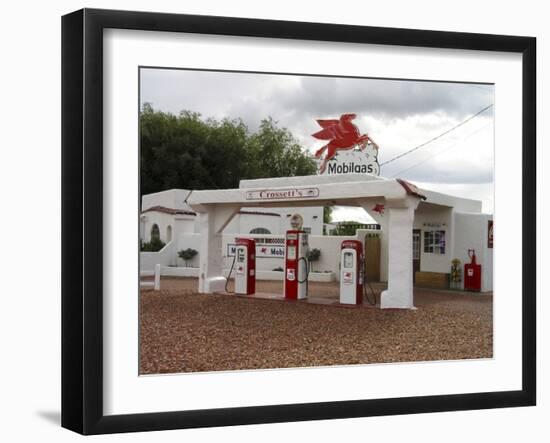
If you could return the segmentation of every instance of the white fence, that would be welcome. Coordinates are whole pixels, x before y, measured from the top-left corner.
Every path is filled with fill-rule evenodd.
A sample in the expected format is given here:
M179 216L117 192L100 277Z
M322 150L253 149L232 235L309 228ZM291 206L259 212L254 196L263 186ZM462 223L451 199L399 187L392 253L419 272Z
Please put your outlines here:
M199 268L183 267L161 267L160 273L162 276L181 277L199 277ZM284 272L280 271L267 271L258 270L256 273L256 280L278 280L282 281L283 279ZM331 272L310 272L308 280L310 281L323 282L330 282L335 280L335 274ZM229 273L229 268L223 270L223 274L226 278Z
M140 271L140 288L153 287L154 290L160 290L161 265L156 263L154 271ZM141 280L142 277L150 277L154 276L154 281L145 280Z

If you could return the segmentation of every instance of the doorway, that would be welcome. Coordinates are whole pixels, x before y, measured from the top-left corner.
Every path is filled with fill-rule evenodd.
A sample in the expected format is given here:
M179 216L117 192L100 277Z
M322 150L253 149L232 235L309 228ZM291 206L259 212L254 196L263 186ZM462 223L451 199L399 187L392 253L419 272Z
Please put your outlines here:
M366 280L370 282L376 282L380 281L380 238L378 234L368 234L365 238L364 250L365 260L365 272Z
M414 229L412 235L412 242L413 260L412 264L413 272L413 284L417 283L416 282L416 272L420 271L420 261L421 253L420 255L421 239L421 229Z

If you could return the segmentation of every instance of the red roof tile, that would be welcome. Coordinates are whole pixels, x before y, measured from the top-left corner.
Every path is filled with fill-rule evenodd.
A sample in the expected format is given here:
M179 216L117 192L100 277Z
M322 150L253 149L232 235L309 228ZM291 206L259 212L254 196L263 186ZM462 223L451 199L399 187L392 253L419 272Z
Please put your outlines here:
M196 214L195 212L177 209L169 208L161 206L154 206L142 211L143 213L148 212L159 212L174 215L191 215L195 216Z

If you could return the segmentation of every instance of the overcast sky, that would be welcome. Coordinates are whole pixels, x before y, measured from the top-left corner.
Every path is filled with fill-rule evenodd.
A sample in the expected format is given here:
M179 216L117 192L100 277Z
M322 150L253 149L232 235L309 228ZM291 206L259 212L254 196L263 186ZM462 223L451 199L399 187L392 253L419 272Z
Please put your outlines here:
M154 109L177 114L183 110L198 112L204 117L225 118L241 118L251 131L257 130L261 119L271 116L283 127L288 128L303 147L314 152L324 143L310 136L319 129L315 119L339 118L340 114L353 112L358 116L355 123L362 133L367 133L380 145L378 162L382 163L441 134L494 102L494 87L490 85L373 79L361 79L156 69L141 69L141 103L150 102ZM494 157L493 112L492 108L457 129L409 155L381 167L381 176L404 178L426 188L455 195L482 200L484 212L493 212L493 163ZM333 215L335 220L354 219L360 221L371 221L362 209L338 208Z

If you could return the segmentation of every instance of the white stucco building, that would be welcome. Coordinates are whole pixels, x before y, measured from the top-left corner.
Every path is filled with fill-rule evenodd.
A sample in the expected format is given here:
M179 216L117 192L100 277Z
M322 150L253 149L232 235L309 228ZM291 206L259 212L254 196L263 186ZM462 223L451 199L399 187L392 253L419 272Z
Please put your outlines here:
M255 237L259 243L281 246L284 232L290 228L289 219L292 214L299 213L304 219L304 228L310 232L310 247L321 249L321 259L314 265L317 271L330 271L338 278L340 243L346 238L357 238L365 242L365 237L374 235L380 238L380 245L376 255L379 266L379 280L389 282L389 294L395 294L395 304L390 296L386 297L388 307L412 307L412 283L422 286L445 288L449 286L449 277L453 259L460 259L462 271L464 264L470 262L468 250L475 249L478 264L482 266L481 291L491 291L493 274L492 215L482 213L481 202L417 188L408 183L365 174L338 175L242 180L238 189L193 191L171 190L143 196L140 220L140 235L143 242L149 241L152 232L168 245L158 253L141 253L141 270L151 269L155 262L167 266L184 266L176 256L180 249L193 248L200 252L190 265L198 269L193 273L186 271L179 275L201 275L201 292L215 291L231 259L231 245L237 235ZM382 228L376 231L358 230L355 237L323 236L323 209L325 205L359 206L365 209ZM257 269L267 273L265 278L275 278L272 269L283 266L283 256L273 248L271 256L269 251L263 256L258 249ZM366 249L367 256L374 251ZM173 275L177 271L166 270Z

